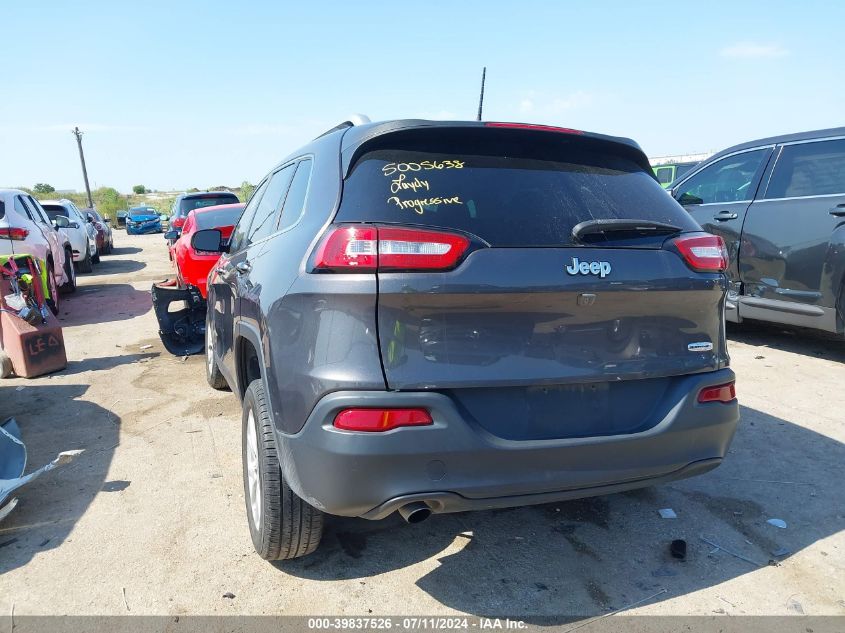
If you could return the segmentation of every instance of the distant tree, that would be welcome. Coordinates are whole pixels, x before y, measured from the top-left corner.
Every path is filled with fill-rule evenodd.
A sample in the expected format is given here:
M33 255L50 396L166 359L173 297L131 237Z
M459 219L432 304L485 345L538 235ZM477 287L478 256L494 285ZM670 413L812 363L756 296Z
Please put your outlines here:
M47 194L55 192L55 188L49 184L43 183L36 183L33 188L33 192L40 194Z
M242 181L240 188L240 196L242 201L244 202L248 201L252 194L255 189L254 185L247 181Z
M136 185L132 187L132 189L135 194L139 195L147 193L147 190L144 185Z
M190 193L194 193L200 191L199 189L194 187L194 188L187 189L187 192Z
M126 208L127 204L126 200L116 189L109 187L101 187L92 193L92 197L95 203L96 209L103 215L115 219L117 210Z

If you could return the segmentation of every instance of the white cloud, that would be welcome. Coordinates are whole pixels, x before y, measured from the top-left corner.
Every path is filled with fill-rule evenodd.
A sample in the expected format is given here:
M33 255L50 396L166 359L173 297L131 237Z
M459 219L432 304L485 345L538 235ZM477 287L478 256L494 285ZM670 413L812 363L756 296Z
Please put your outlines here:
M592 95L583 91L577 91L563 98L555 98L551 104L552 113L558 113L591 105L594 100Z
M567 95L551 97L542 93L531 91L519 102L518 107L519 111L524 114L534 113L546 116L559 114L591 105L594 101L594 95L582 90L578 90Z
M750 42L742 42L723 48L720 52L721 57L736 59L762 59L781 58L789 55L789 50L777 44L762 44Z

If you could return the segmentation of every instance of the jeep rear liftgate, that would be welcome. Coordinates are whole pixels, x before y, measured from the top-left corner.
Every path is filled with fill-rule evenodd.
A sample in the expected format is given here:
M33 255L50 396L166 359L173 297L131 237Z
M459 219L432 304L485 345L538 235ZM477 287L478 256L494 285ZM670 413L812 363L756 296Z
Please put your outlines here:
M630 147L575 134L504 128L497 130L444 130L437 135L394 134L379 139L351 165L335 227L320 255L324 267L341 269L352 252L358 270L375 269L378 277L378 329L385 379L394 390L439 390L451 396L470 417L496 435L510 439L540 439L637 432L657 420L661 403L673 400L674 377L719 369L727 361L720 317L725 296L724 257L720 241L704 233L660 187Z

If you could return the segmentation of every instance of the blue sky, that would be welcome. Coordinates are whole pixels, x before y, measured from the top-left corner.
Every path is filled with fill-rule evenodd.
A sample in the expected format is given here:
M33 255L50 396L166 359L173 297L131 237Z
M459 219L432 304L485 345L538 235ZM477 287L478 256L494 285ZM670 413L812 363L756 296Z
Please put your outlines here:
M845 48L842 44L845 2L685 2L517 1L331 2L181 2L16 2L0 0L4 6L0 39L0 71L6 91L0 102L0 185L11 186L48 182L58 188L83 189L71 126L82 127L91 184L113 186L125 192L135 183L162 190L257 181L283 156L352 113L361 112L376 120L412 117L472 119L476 113L481 66L489 67L484 118L553 124L634 137L650 156L712 150L766 135L845 125Z

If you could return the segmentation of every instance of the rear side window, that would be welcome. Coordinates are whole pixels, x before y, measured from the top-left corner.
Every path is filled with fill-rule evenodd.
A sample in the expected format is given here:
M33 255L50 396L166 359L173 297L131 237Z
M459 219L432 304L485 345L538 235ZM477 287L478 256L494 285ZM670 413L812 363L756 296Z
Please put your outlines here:
M837 194L845 193L845 139L841 139L784 146L770 179L765 198L769 199Z
M264 194L258 206L251 226L247 234L247 243L251 244L265 238L274 232L278 219L277 213L280 208L294 172L295 165L289 165L274 174L271 178Z
M269 184L269 179L265 179L257 188L254 192L242 213L237 223L230 239L229 248L230 252L236 252L247 246L246 236L259 204L263 198L263 195Z
M594 219L643 219L672 224L688 230L697 230L697 225L658 184L649 170L622 155L586 149L582 140L558 141L553 146L543 140L511 134L506 137L475 132L472 139L451 135L444 138L415 139L403 146L376 149L359 157L346 180L336 222L372 222L420 225L457 230L475 235L493 246L556 246L572 244L571 228L584 221Z
M670 183L673 179L674 171L672 167L659 167L654 170L658 180L659 184L666 184Z
M299 162L284 203L279 229L282 230L286 229L298 222L304 207L310 179L312 160L304 160Z
M2 200L0 200L0 219L3 219L5 216L5 202Z
M14 200L15 210L21 215L27 218L31 221L35 221L31 211L20 196L15 196Z

